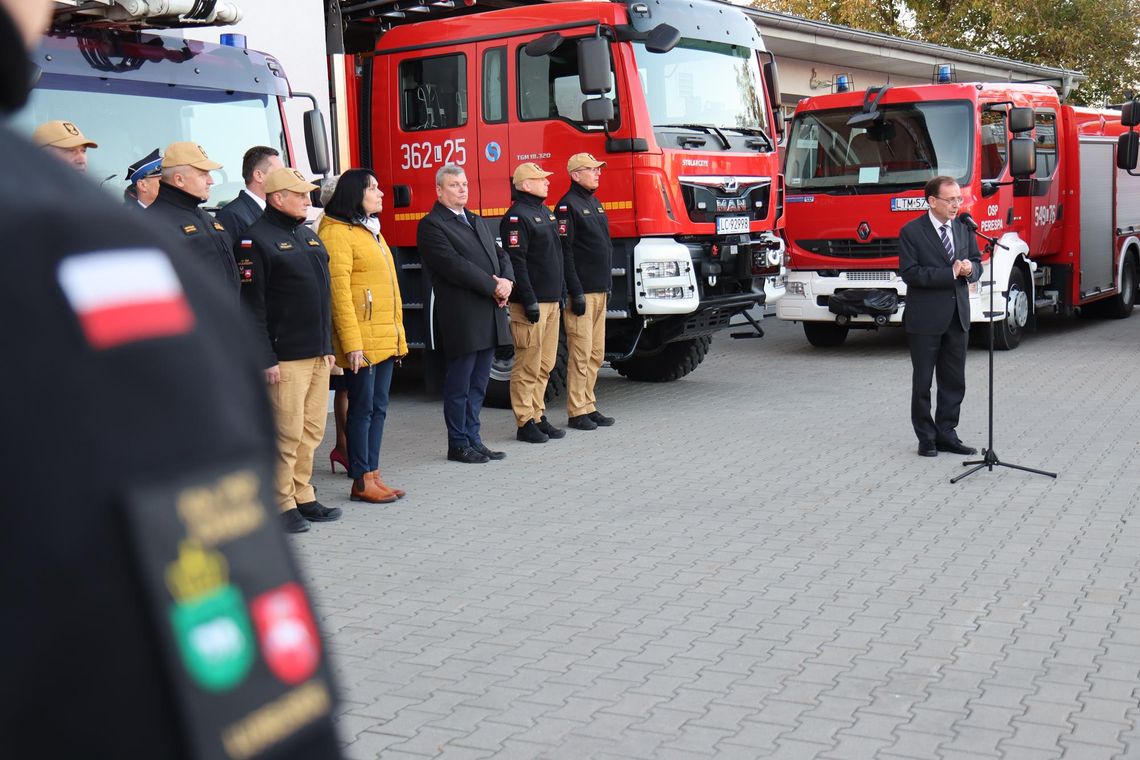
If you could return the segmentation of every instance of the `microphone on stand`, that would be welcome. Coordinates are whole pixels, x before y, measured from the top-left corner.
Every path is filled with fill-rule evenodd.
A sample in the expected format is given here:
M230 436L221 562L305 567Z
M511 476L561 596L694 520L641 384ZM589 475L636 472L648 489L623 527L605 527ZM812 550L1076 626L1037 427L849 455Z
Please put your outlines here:
M977 231L979 228L977 224L970 213L966 212L963 212L958 215L957 219L964 224L972 231Z

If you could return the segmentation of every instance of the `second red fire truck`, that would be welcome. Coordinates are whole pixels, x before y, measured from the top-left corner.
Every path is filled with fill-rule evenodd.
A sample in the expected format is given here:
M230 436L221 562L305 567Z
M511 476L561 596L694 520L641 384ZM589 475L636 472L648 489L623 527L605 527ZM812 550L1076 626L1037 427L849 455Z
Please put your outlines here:
M1046 310L1127 318L1137 297L1137 273L1140 269L1140 180L1116 168L1117 137L1121 134L1120 113L1074 107L1061 103L1054 89L1040 84L942 84L882 88L808 98L797 106L786 149L788 270L786 292L776 308L779 318L803 322L807 340L818 347L843 344L849 330L898 323L905 308L906 287L898 273L898 234L903 225L927 210L922 185L934 175L953 176L962 187L963 211L971 214L984 234L998 238L1003 246L985 257L983 283L971 293L971 322L984 323L989 301L985 280L995 277L996 348L1013 349L1037 313ZM864 308L857 307L862 290L888 296Z

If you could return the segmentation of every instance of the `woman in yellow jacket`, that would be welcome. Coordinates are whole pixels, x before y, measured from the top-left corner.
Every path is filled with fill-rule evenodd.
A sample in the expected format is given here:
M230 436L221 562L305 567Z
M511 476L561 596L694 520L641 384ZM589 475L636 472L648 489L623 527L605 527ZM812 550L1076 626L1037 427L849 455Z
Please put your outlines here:
M381 478L379 468L380 450L394 365L408 352L402 318L402 304L393 255L380 233L377 215L382 209L383 195L372 172L365 169L350 169L341 175L317 231L330 256L333 344L337 364L344 368L349 400L346 429L349 460L349 475L353 480L350 499L385 504L405 495L403 490L387 486Z

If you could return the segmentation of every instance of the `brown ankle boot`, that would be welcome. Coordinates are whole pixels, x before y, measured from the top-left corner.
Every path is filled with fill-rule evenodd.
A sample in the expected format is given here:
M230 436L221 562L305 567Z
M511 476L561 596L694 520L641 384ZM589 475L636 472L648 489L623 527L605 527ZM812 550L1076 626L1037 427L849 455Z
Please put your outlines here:
M370 503L391 503L396 501L397 497L387 489L381 487L366 474L359 482L363 484L358 488L358 481L354 480L350 493L350 501L362 501Z
M383 489L393 494L398 498L402 498L407 494L404 490L386 485L382 480L380 475L380 471L376 470L366 474L366 478L370 477L373 483L377 484Z

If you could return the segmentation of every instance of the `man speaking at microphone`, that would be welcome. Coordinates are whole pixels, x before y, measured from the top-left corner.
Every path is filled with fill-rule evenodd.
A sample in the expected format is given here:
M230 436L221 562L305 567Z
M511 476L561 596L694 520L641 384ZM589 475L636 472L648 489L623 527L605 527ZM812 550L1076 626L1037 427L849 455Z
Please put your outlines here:
M932 457L940 451L966 455L975 454L977 450L962 443L956 433L965 387L965 362L970 322L969 283L979 281L981 274L981 256L972 230L961 220L955 218L962 202L961 187L950 176L937 176L926 182L925 193L930 212L903 226L900 235L900 275L908 286L903 322L908 337L913 368L912 381L911 420L918 440L918 455ZM937 409L933 419L931 415L931 383L935 376L938 384Z

